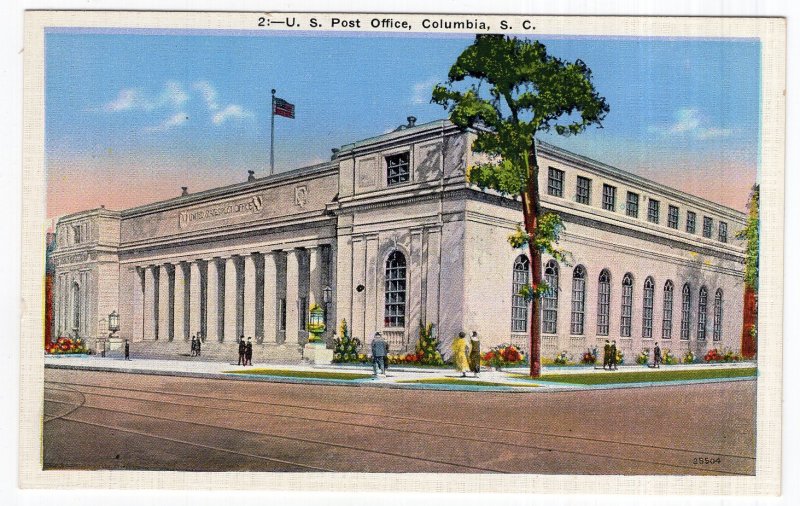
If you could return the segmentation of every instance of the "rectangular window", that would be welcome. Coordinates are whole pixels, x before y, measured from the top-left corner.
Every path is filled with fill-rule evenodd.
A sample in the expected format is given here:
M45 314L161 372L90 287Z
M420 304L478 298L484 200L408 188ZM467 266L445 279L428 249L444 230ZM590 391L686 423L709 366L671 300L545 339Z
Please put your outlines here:
M686 232L692 234L696 233L696 213L691 211L687 211L686 222Z
M616 208L616 187L604 183L603 188L603 209L614 212Z
M627 194L626 212L627 216L634 217L638 218L639 208L639 196L637 193L629 192Z
M713 222L712 218L708 217L704 217L703 220L703 236L707 238L711 238L712 236Z
M725 222L720 221L719 224L719 228L718 233L719 241L725 243L727 242L727 223Z
M648 221L658 224L659 222L660 202L651 198L648 201Z
M559 197L563 197L563 193L564 171L549 167L548 174L548 195Z
M575 199L577 203L586 204L590 204L591 179L580 176L578 176L577 179L576 195Z
M282 297L279 301L279 326L278 330L282 331L286 331L286 314L287 316L286 307L286 299Z
M675 229L678 229L679 211L678 207L669 204L668 211L668 227Z
M410 181L409 154L406 152L386 157L387 169L387 184L392 185Z

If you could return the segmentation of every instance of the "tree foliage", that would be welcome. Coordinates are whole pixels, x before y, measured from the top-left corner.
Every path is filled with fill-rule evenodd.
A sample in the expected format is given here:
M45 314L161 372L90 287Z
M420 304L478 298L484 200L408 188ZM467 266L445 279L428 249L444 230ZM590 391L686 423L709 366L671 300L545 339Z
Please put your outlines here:
M755 184L752 189L748 206L749 213L745 228L737 232L736 237L746 241L744 282L757 293L758 291L759 267L759 192L759 185Z

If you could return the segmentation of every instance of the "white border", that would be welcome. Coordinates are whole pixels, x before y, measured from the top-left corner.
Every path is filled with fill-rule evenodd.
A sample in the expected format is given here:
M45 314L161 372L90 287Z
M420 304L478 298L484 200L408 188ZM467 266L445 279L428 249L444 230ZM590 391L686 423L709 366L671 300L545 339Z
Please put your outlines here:
M739 8L738 10L732 8L723 10L722 12L714 12L702 11L696 6L687 7L686 5L681 6L675 4L680 4L683 2L669 2L669 6L662 6L654 8L652 5L646 6L643 11L642 2L636 3L636 7L621 5L626 2L615 2L616 8L617 9L607 8L601 12L608 13L619 12L623 9L627 9L627 13L641 13L645 12L654 13L672 13L676 12L675 7L683 8L683 14L734 14L753 13L753 11L742 10L741 7L742 2L738 2ZM18 209L19 207L13 205L19 202L19 194L15 191L19 182L18 175L13 173L12 170L8 183L3 185L7 190L5 191L11 190L10 195L3 194L6 198L4 200L9 208L13 208ZM76 5L68 6L75 8L83 8L87 7L87 3L92 5L88 6L95 8L102 7L133 8L128 2L104 2L101 6L100 2L74 2ZM1 136L7 141L14 138L13 131L20 125L14 125L13 120L19 118L18 112L12 109L8 114L4 115L5 118L11 118L12 121L4 123L3 129L0 133L7 133L8 135ZM24 200L26 208L27 210L32 206L36 206L38 202L43 202L43 193L40 187L38 191L34 190L33 193L27 194ZM782 129L782 122L781 113L778 116L767 114L765 110L765 122L763 127L765 131L770 127L768 122L772 122L772 127L777 127L777 132ZM19 40L21 40L19 27L15 25L14 29L5 31L6 35L14 35L18 38L7 43L4 47L17 51L19 47ZM779 261L777 269L765 269L762 273L762 283L765 283L765 279L777 280L783 278L781 271ZM486 12L486 5L477 6L471 4L475 4L477 2L466 1L464 2L458 2L458 10L465 12L469 12L471 6L473 11L478 11L482 10ZM513 12L528 7L527 1L525 5L519 4L504 7L495 3L492 4L492 9L501 12ZM5 297L3 307L7 309L12 308L12 314L14 314L13 308L16 306L14 292L13 290L9 291L7 290L3 293L3 297ZM772 209L773 213L770 217L770 221L764 220L766 224L772 225L774 231L776 223L779 230L783 214L779 209ZM171 7L174 8L190 8L195 9L212 8L217 7L216 4L210 6L209 2L195 2L191 5L174 5L174 1ZM782 250L778 245L773 242L770 249L772 263L776 263L776 260L780 260L780 251ZM20 230L16 228L17 224L14 220L3 221L3 227L2 231L6 231L6 228L9 224L12 230L4 235L7 237L14 236L14 230ZM25 259L27 263L35 265L37 263L35 259L40 258L38 253L26 250ZM18 286L15 282L15 274L12 269L7 269L2 273L7 277L11 276L5 286ZM777 349L773 350L770 347L770 352L775 351L775 356L769 357L765 357L766 350L762 347L762 359L767 359L780 361L780 346L778 345ZM14 258L20 253L14 251L12 247L8 249L5 254L10 254L10 258L6 258L7 262L13 265L20 265L14 261L18 259ZM16 102L12 100L9 102L19 104L18 96L19 94L18 82L13 84L7 88L11 90L12 98L18 98ZM375 9L367 6L359 8L359 4L350 4L350 5L348 10L365 12L363 11L374 11ZM327 3L323 6L310 7L308 10L324 10L328 11L339 10L346 10L344 9L334 9ZM752 493L757 491L753 489L750 489L741 482L734 487L740 490L744 493ZM239 8L247 10L254 10L254 5L247 3L247 5L227 5L227 8ZM780 317L780 304L774 304L770 306L770 312L777 313L772 315L773 317L777 316ZM146 2L146 4L151 4L149 8L165 8L164 2ZM760 8L764 9L759 14L766 14L767 12L776 13L775 9L773 4L771 11L769 5L765 6L763 4ZM3 400L7 401L9 400L14 401L13 395L9 395L9 389L4 391L3 396ZM5 444L5 438L3 441L5 448L12 451L5 451L5 455L13 457L15 453L12 448ZM280 4L286 2L281 2L270 10L281 10L285 11L290 10L285 5L280 8ZM791 433L787 433L789 442L797 446L796 435L793 440ZM781 177L773 182L776 190L780 187L783 178ZM19 56L11 59L16 65L14 70L19 70ZM794 341L787 337L787 356L793 350L789 345L789 343ZM152 485L156 487L164 484L161 477L161 479L151 482ZM762 415L762 409L769 407L769 406L761 402L759 404L759 414ZM13 474L7 473L2 473L4 483L9 476L13 480ZM770 378L769 373L765 369L762 361L762 371L769 381ZM796 225L790 221L788 225L789 230L796 230ZM424 4L421 9L414 9L420 11L433 11ZM759 440L759 458L764 447ZM361 495L357 498L369 500L371 498L365 495ZM37 5L33 1L26 4L30 7L36 7ZM11 376L12 381L8 381L4 382L5 385L14 384L13 376ZM409 6L404 4L401 8L406 11L410 11ZM76 494L72 493L62 499L66 499L69 497L77 498ZM315 495L303 495L307 499L315 499ZM787 268L791 269L789 273L796 272L795 268L790 265ZM440 496L436 498L437 502L445 500L445 497ZM762 323L765 316L764 312L765 308L762 304ZM545 12L548 8L537 8L538 12ZM777 396L779 402L780 400L780 391L778 390L774 392ZM14 373L14 368L5 368L4 372L10 371ZM302 498L299 496L293 495L292 498L294 501ZM381 500L382 502L386 502L387 498L373 498L376 500ZM146 8L149 6L137 4L137 8ZM789 182L793 181L790 172L787 176ZM776 427L781 427L779 425L772 425L771 427L774 433ZM13 161L19 157L11 156L12 166L14 166ZM387 11L398 10L400 9L388 9L384 8L380 10ZM766 243L767 235L768 232L765 231L765 239L762 244ZM391 499L396 499L401 496L395 494ZM792 294L788 295L796 300L796 294ZM786 482L787 487L792 484L792 480ZM789 146L789 154L792 155L791 143ZM777 385L779 386L781 378L777 377ZM473 482L475 485L472 490L477 490L477 483ZM557 481L551 477L547 477L549 481ZM26 54L31 47L26 45ZM7 408L6 413L11 413L15 410L8 410ZM762 193L764 199L766 202L767 198L766 195ZM6 430L3 434L9 434L11 431ZM21 15L19 11L13 15L17 16ZM789 199L790 207L790 212L791 208L792 199ZM791 369L787 370L787 375L791 373ZM108 496L107 493L101 493L100 495ZM27 494L29 499L32 499L31 494ZM551 12L554 6L550 3ZM25 417L22 418L23 424L26 420ZM764 294L762 290L762 301L764 298ZM680 482L685 482L686 480L682 478ZM445 2L445 4L452 4L452 2ZM793 216L796 214L789 214L786 216ZM763 382L759 387L763 389ZM626 482L631 481L627 479L622 480ZM381 484L385 483L385 480L381 480ZM580 498L573 498L579 502ZM632 491L637 489L632 488L628 488ZM6 424L6 427L10 427L13 423L10 425ZM463 488L458 488L459 491L464 490ZM419 501L409 498L408 499L418 502ZM63 2L58 6L63 7ZM27 367L25 371L31 371ZM463 500L471 500L467 498L463 498ZM562 12L567 9L561 8ZM765 431L759 430L760 434ZM217 496L218 500L223 497ZM652 497L646 500L651 501ZM584 9L583 13L588 13ZM17 73L15 77L20 77ZM762 250L767 249L762 246ZM25 362L30 364L30 360ZM619 500L614 499L614 503ZM606 501L601 500L601 504ZM767 192L766 188L762 191ZM787 288L792 286L790 283ZM767 91L765 87L765 96ZM795 188L792 185L790 189ZM792 427L791 425L787 425L787 427ZM646 10L648 6L650 10ZM586 21L585 17L582 21ZM15 153L19 153L18 149ZM780 320L772 320L776 322ZM773 364L777 362L769 362ZM761 379L765 379L763 375ZM450 5L451 9L454 6ZM670 6L673 8L670 11ZM7 279L3 278L4 282ZM771 286L778 286L774 284ZM506 500L510 498L503 498ZM767 66L765 61L765 67ZM584 480L582 483L586 483ZM770 3L775 4L775 2ZM531 8L530 10L535 10ZM734 3L729 4L733 5Z

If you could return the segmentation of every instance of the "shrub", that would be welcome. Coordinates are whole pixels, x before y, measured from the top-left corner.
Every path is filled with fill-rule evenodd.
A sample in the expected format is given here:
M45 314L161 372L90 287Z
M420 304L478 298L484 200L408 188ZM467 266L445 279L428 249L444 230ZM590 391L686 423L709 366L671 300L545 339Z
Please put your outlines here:
M678 362L677 358L673 355L670 349L666 348L665 348L662 353L662 363L668 365L673 365L677 363L679 363Z
M617 365L622 365L624 361L624 354L622 350L618 348L617 347L616 356L616 361Z
M594 365L597 361L597 348L593 348L591 349L587 349L587 351L583 353L581 360L583 364Z
M497 368L515 365L520 365L525 363L525 356L516 346L509 344L504 344L494 347L481 356L483 364Z
M715 362L736 362L741 360L740 356L729 349L725 350L721 353L714 347L707 352L703 358L704 361L708 363Z
M636 358L636 363L642 365L646 365L649 361L649 348L644 348L639 354Z
M554 365L567 365L571 362L571 358L567 351L563 351L557 355L553 360Z
M439 339L433 335L433 327L432 323L424 324L420 319L419 328L419 336L415 350L414 359L409 356L413 354L406 354L406 362L417 363L423 365L427 365L440 366L444 365L444 361L439 349Z
M346 320L342 319L339 330L339 336L334 341L334 352L333 363L345 363L365 361L366 357L364 354L360 354L361 343L359 339L350 336L348 326Z
M687 351L683 356L681 361L685 364L689 364L694 363L696 359L694 355L691 351Z

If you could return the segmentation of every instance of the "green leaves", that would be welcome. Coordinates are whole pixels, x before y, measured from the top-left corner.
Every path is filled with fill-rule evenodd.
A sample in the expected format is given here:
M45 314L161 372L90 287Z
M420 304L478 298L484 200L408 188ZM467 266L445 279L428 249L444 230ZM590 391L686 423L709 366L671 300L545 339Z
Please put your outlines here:
M746 285L758 292L759 266L759 235L760 231L759 208L759 185L755 184L751 192L750 201L748 205L749 213L745 228L735 233L738 239L746 241L744 282L745 280Z
M518 225L515 231L508 238L509 244L514 248L521 248L528 246L533 250L549 254L558 262L570 265L570 256L568 252L562 249L556 247L559 241L561 233L565 228L559 215L552 213L545 213L537 219L537 227L534 233L530 234L525 231Z

